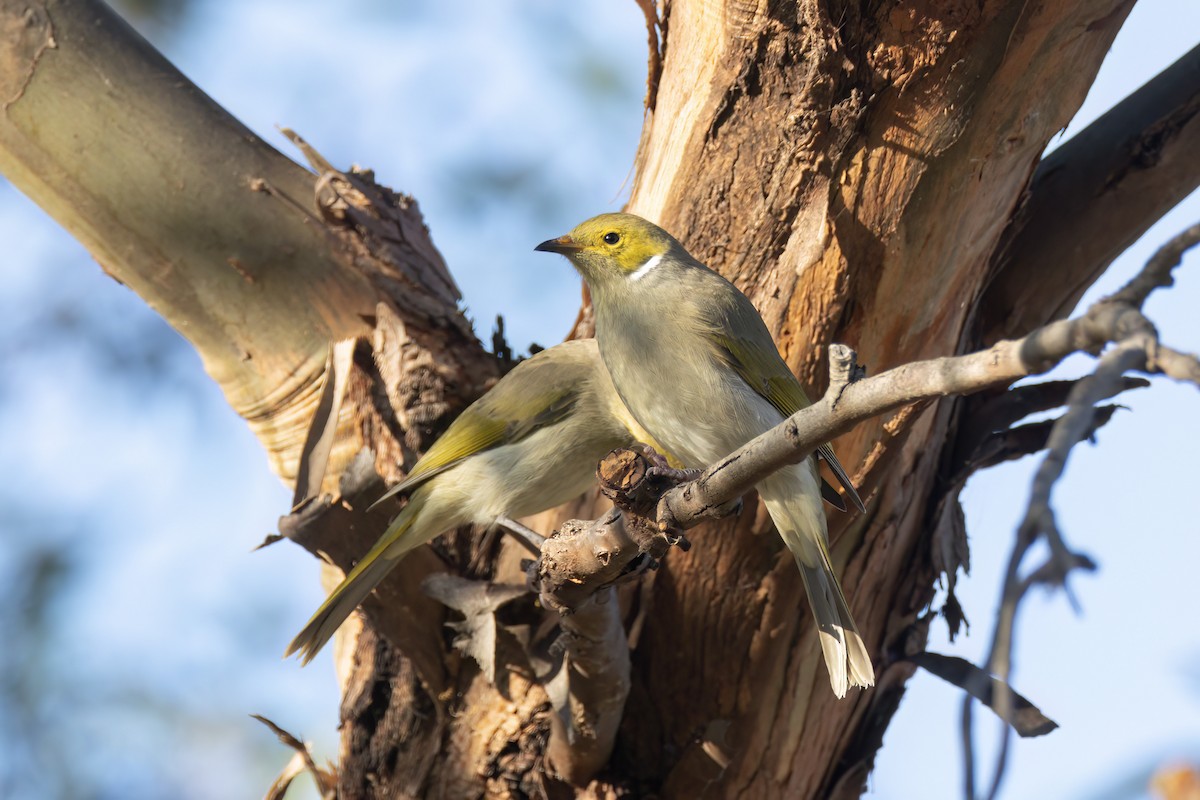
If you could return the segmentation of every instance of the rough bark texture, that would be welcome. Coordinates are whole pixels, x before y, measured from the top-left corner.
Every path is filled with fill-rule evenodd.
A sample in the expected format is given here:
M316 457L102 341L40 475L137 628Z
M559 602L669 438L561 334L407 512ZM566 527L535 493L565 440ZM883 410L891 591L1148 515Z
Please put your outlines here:
M1078 108L1132 0L965 0L957 2L670 0L660 6L650 99L630 208L672 230L694 254L729 277L754 300L802 382L823 387L826 344L845 341L874 372L913 360L976 349L1007 316L1011 293L988 287L1021 285L1021 267L1001 264L998 253L1045 145ZM367 549L386 521L363 509L501 368L470 334L452 279L421 223L414 201L376 186L368 174L340 173L309 152L316 175L283 158L222 112L104 7L91 2L0 2L0 169L89 247L107 271L139 293L197 346L210 373L263 442L283 480L295 480L322 407L338 435L336 447L316 466L322 495L309 497L282 522L282 531L344 571ZM869 505L866 516L830 514L835 564L877 667L879 687L838 702L830 694L796 568L751 498L742 517L695 530L690 552L667 555L661 569L621 592L632 644L632 690L613 757L585 796L857 797L914 665L899 658L922 642L935 578L965 558L953 485L970 407L945 401L862 424L835 445ZM543 770L551 716L549 698L517 651L494 686L454 650L442 626L447 612L418 588L433 571L519 582L521 553L455 534L409 558L364 609L367 624L339 641L338 664L345 689L338 791L345 797L569 796L573 790ZM1052 317L1098 273L1094 258L1078 258L1049 290L1024 299L1015 335ZM592 499L531 522L545 532L569 516L594 517ZM536 631L542 613L518 602L506 624ZM346 339L357 340L338 382L330 347ZM1173 130L1196 137L1190 111ZM1146 225L1162 205L1139 211ZM585 307L576 334L589 332Z
M822 385L823 346L837 340L853 346L873 372L923 357L973 350L969 326L981 300L986 265L1046 143L1074 114L1131 2L1077 3L671 3L666 21L665 61L655 110L648 119L630 208L673 230L693 253L732 279L755 301L803 382ZM858 795L911 665L889 665L889 654L932 598L935 569L930 554L944 450L953 444L954 403L940 403L888 426L886 420L865 423L836 444L841 459L869 497L866 518L831 516L835 562L881 678L879 689L836 702L827 690L813 631L804 616L802 584L761 513L693 535L694 549L684 558L670 558L654 584L653 609L635 659L635 686L620 751L637 776L671 796L784 797ZM734 757L726 770L717 770L704 748L714 727L724 731L720 747Z

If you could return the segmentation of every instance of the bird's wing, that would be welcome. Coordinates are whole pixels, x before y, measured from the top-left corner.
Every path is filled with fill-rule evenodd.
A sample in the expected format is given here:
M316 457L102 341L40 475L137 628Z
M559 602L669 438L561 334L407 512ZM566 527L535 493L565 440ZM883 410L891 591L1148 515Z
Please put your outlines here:
M559 422L571 413L579 393L578 385L563 385L559 382L552 382L536 394L523 394L518 397L509 397L504 393L488 394L466 409L418 461L404 481L393 487L378 500L375 505L395 495L408 492L473 455L500 446L520 441L540 429Z
M703 331L712 342L721 358L755 391L786 417L811 404L797 380L781 357L756 310L744 296L738 297L745 302L736 302L721 310L721 318L713 320ZM861 513L865 512L865 507L853 484L828 443L817 448L816 454L826 462L854 505ZM824 499L845 511L845 505L832 499L840 495L822 479ZM742 335L732 336L729 331L743 331Z
M829 444L825 443L817 449L817 453L827 464L859 513L866 513L866 508L852 481L838 460ZM823 489L828 488L829 492L836 495L838 493L822 479ZM839 510L846 511L845 505L841 502ZM834 502L835 507L840 505Z

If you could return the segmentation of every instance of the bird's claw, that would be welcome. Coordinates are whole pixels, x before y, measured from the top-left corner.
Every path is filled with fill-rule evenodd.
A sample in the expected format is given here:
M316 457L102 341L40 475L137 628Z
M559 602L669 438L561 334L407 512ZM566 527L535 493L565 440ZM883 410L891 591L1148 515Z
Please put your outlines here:
M644 443L638 442L631 449L640 454L649 462L651 470L659 467L666 468L670 466L665 456L660 453L650 445Z
M647 478L663 478L676 485L696 480L704 471L700 469L676 469L669 466L664 462L661 464L652 464L647 470Z
M682 531L674 530L665 531L663 536L669 546L678 547L681 551L685 552L689 551L691 546L690 542Z

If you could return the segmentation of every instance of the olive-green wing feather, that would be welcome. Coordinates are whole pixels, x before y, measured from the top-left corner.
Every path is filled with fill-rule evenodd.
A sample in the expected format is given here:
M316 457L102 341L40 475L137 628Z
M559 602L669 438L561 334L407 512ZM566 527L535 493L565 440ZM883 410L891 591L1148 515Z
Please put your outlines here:
M578 386L550 386L548 390L535 394L513 396L498 384L492 391L466 409L415 465L405 480L388 490L371 508L396 495L408 492L473 455L500 446L520 441L540 428L557 423L569 414L578 396Z
M755 391L786 417L791 415L811 404L797 380L779 354L763 322L749 301L744 296L724 310L723 317L704 331L728 365ZM816 454L826 462L860 514L865 512L865 507L848 475L838 461L831 447L826 443L817 448ZM839 493L822 480L824 498L844 511L846 505L832 500ZM726 331L741 331L741 335L729 335Z

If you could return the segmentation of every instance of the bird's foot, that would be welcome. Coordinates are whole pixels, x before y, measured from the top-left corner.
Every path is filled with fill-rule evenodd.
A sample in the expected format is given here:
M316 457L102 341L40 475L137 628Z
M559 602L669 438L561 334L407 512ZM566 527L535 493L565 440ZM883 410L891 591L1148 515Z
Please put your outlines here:
M658 467L669 468L669 463L666 457L649 444L638 442L630 448L644 457L652 468Z
M703 469L678 469L670 467L665 461L661 464L652 464L647 470L647 479L658 479L671 484L677 485L695 480L703 474Z
M541 555L541 548L545 541L546 537L515 520L508 517L498 517L495 521L495 526L511 534L525 548L535 555Z
M663 536L669 546L678 547L681 551L686 552L690 550L691 546L690 542L681 530L672 529L664 532Z

